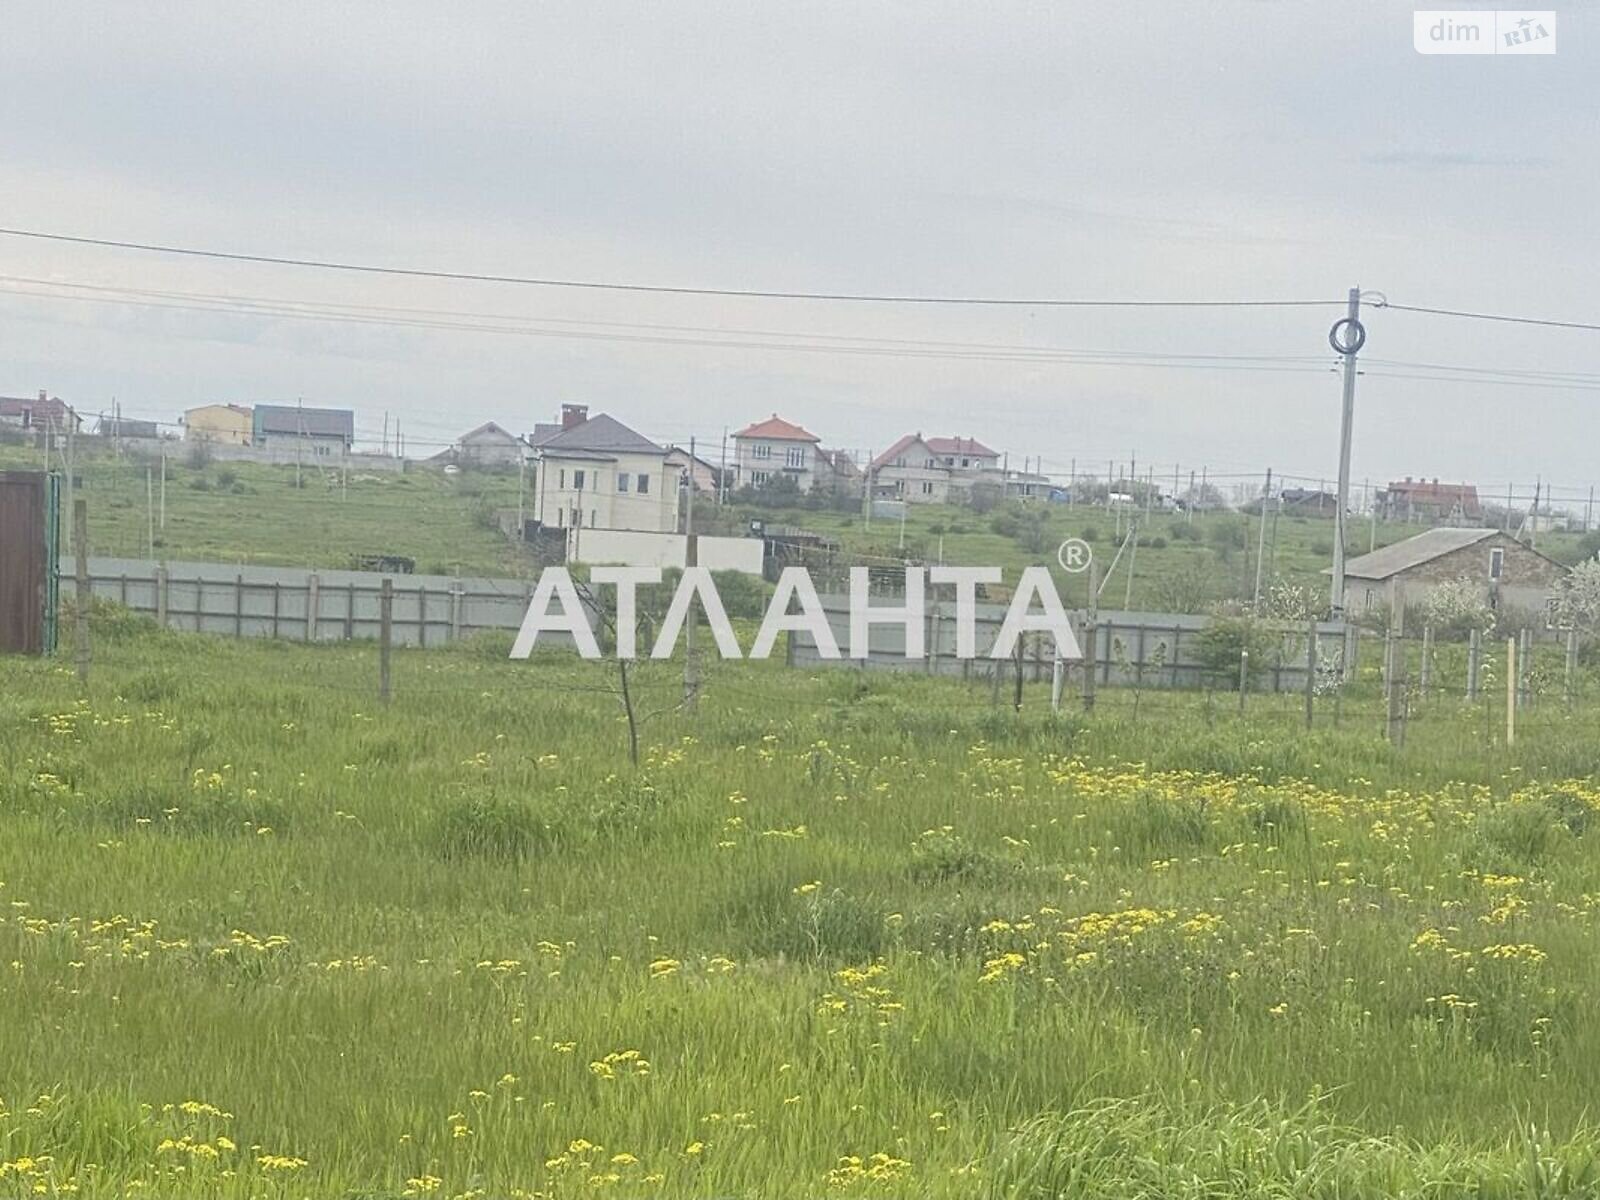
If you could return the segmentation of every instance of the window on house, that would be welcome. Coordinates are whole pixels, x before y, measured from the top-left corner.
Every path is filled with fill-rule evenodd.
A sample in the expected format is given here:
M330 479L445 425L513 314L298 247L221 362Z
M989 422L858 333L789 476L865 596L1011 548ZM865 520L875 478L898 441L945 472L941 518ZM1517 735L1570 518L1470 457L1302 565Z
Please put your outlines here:
M805 453L803 447L789 447L786 452L786 465L795 468L803 468L805 464Z
M558 527L563 528L565 527L565 508L557 510L558 522Z
M937 463L934 458L928 458L925 463L925 469L936 469Z
M964 468L968 468L971 464L971 460L968 458L962 458L960 465Z
M574 485L575 489L580 491L584 489L586 476L586 471L582 469L576 469L574 472Z
M771 456L771 448L770 444L760 443L753 446L753 458L757 460L768 460Z
M930 481L923 481L921 485L921 491L924 496L931 496L933 493L933 483Z
M566 474L565 469L560 469L558 472L558 488L562 490L566 489Z
M637 476L637 485L636 492L642 495L648 493L650 479L649 475L640 472Z
M597 526L596 511L591 508L589 525L592 529Z
M757 470L751 472L751 484L758 487L766 483L769 473L765 471Z
M630 475L625 472L619 472L617 478L619 493L627 493L629 489L629 485Z
M1490 550L1489 567L1489 578L1493 581L1499 581L1503 576L1504 548L1494 548Z
M898 468L904 468L906 465L906 458L902 455L896 457L893 465Z

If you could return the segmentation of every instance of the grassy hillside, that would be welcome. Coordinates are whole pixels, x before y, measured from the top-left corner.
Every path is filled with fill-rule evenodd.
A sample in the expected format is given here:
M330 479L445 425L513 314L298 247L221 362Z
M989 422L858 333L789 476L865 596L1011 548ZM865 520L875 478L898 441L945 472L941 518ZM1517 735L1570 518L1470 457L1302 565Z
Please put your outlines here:
M1044 563L1056 569L1056 549L1065 538L1089 540L1105 581L1101 605L1168 611L1200 611L1217 600L1253 596L1259 559L1263 590L1277 579L1326 591L1334 537L1332 518L1269 513L1263 546L1261 517L1239 513L1154 514L1148 522L1137 513L1140 531L1138 548L1111 568L1127 525L1108 510L1034 503L1024 510L1017 504L986 514L944 505L910 505L903 528L897 519L876 518L868 525L858 512L737 508L730 526L755 519L801 527L837 539L848 552L883 562L909 555L921 560L1004 566L1008 579L1024 566ZM1347 532L1351 557L1417 534L1423 526L1352 518ZM1575 533L1541 534L1539 548L1563 560L1573 558L1583 537ZM1073 577L1057 572L1062 594L1068 603L1083 603L1087 594L1087 574Z
M454 476L417 468L403 474L351 473L347 485L338 473L304 466L296 489L294 467L214 463L195 467L180 453L168 462L165 527L156 529L156 553L171 558L343 568L357 554L399 554L414 558L420 571L525 575L531 560L500 534L493 515L518 505L515 473L465 472ZM863 521L860 513L764 509L700 502L696 521L701 530L742 534L752 520L798 526L838 539L850 557L869 562L896 562L903 558L1004 567L1009 579L1026 564L1055 564L1055 549L1065 537L1086 537L1103 569L1109 569L1118 549L1118 520L1107 511L1036 503L983 514L959 507L911 505L903 530L898 520ZM1137 550L1119 562L1101 594L1104 606L1199 612L1214 601L1253 594L1262 543L1260 517L1222 513L1157 515L1142 529ZM80 464L81 494L90 504L91 544L96 552L141 557L148 551L146 465L127 459L96 457ZM1333 537L1332 519L1283 514L1268 520L1262 577L1265 588L1276 578L1324 590ZM1352 555L1413 535L1420 526L1353 520L1349 531ZM1543 534L1539 547L1562 558L1576 554L1578 534ZM39 453L0 445L0 466L40 466ZM1084 603L1088 576L1057 575L1067 603Z
M350 473L347 484L335 471L303 466L297 489L295 467L213 462L196 468L180 453L167 463L166 524L155 531L156 553L167 558L347 568L353 555L398 554L416 558L418 571L513 574L527 570L514 547L493 522L494 509L517 507L516 476L479 472L449 476L436 471ZM144 558L149 544L146 463L100 456L86 459L76 472L83 483L78 494L89 502L90 542L94 552ZM0 446L0 467L40 466L40 455ZM159 516L159 465L154 469L155 505Z
M395 704L377 706L371 646L302 647L139 631L124 620L101 628L87 695L60 664L0 662L0 1195L279 1197L877 1196L898 1197L1468 1200L1593 1196L1600 1170L1600 1028L1593 1020L1600 969L1600 803L1588 740L1597 712L1536 708L1513 754L1495 746L1477 712L1445 704L1397 751L1378 740L1377 698L1350 697L1340 725L1301 732L1293 698L1207 713L1198 697L1106 697L1092 722L1046 719L1035 687L1021 719L954 682L714 666L697 716L672 711L679 677L671 663L641 666L633 684L650 719L640 767L629 767L611 665L552 659L507 663L503 643L397 655Z

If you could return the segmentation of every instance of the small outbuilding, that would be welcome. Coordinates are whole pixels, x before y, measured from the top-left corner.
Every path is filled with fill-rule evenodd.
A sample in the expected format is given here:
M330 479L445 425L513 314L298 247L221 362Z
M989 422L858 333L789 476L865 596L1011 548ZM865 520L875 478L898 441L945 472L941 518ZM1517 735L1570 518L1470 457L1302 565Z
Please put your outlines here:
M1494 609L1545 609L1566 569L1560 562L1496 529L1438 527L1349 561L1345 565L1346 608L1353 616L1366 612L1392 611L1394 607L1420 602L1433 586L1464 579L1478 583L1485 599Z

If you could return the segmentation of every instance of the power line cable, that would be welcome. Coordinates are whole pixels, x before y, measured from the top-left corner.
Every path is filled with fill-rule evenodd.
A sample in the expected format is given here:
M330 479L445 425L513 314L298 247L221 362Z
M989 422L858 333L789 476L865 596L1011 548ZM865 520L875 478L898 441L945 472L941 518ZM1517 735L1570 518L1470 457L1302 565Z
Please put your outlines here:
M234 307L100 296L62 296L0 286L0 293L36 298L237 315L272 316L328 322L604 342L887 357L1160 369L1319 373L1329 368L1309 365L1323 360L1310 356L1241 356L1209 355L1140 355L1136 352L1019 347L1009 351L963 350L959 342L946 350L867 344L857 345L751 341L722 338L627 334L578 329L549 329L531 324L519 326L434 320L369 317L360 314Z
M1495 322L1592 331L1600 331L1600 323L1583 322L1529 317L1396 303L1385 299L1377 299L1372 302L1374 307L1414 313Z
M1342 299L1095 299L984 297L849 293L698 287L490 274L450 270L404 267L215 250L0 227L0 235L39 240L181 256L360 273L556 288L655 294L863 303L1040 307L1140 307L1209 308L1335 306L1346 303Z
M1322 362L1328 356L1296 355L1185 354L1104 349L1076 349L1024 344L879 337L794 330L618 321L458 310L343 303L219 293L179 291L118 286L24 276L0 275L0 282L117 295L241 306L241 311L263 310L271 315L323 314L412 318L443 318L465 321L485 321L534 326L548 324L665 332L711 334L720 336L801 338L822 341L946 350L987 350L1029 354L1086 354L1111 357L1279 362Z

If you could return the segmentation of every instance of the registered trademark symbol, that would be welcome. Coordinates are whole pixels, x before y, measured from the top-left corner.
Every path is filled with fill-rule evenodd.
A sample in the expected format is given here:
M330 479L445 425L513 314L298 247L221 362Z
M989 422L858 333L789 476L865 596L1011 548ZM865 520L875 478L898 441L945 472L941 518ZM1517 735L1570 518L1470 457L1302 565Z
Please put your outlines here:
M1074 537L1067 539L1060 544L1057 555L1058 561L1062 569L1070 573L1080 573L1088 568L1092 560L1092 551L1090 545L1081 538Z

